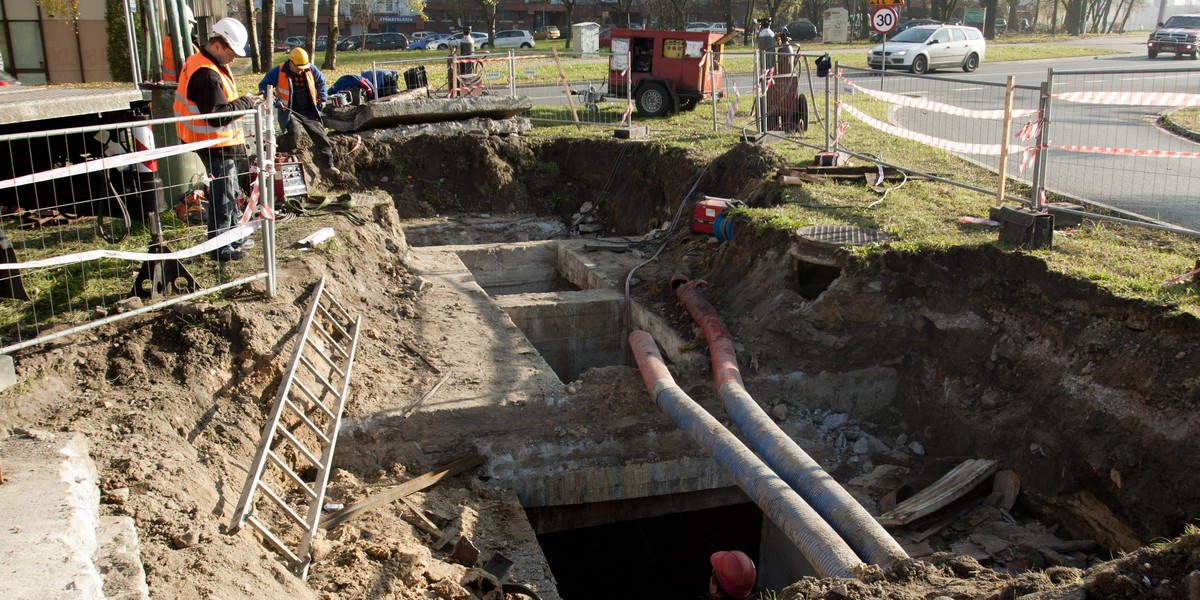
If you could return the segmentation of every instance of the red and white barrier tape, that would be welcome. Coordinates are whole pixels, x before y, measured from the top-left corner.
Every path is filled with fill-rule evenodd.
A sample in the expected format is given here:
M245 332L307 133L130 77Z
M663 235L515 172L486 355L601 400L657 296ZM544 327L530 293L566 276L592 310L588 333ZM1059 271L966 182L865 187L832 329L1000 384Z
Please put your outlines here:
M0 190L8 189L23 185L78 175L131 165L197 150L213 146L221 140L206 140L204 141L102 157L84 162L56 168L6 180L0 180Z
M885 123L871 117L843 102L838 102L838 106L868 125L901 138L908 139L945 150L979 155L998 156L1001 152L1001 146L997 144L979 144L958 142L937 138ZM1026 150L1027 146L1009 144L1009 152L1020 152Z
M1088 91L1086 92L1069 92L1052 94L1053 98L1069 102L1099 104L1142 106L1200 106L1200 94L1159 92L1116 92Z
M634 109L634 104L631 102L627 102L627 105L620 122L620 124L625 124L629 120Z
M479 63L486 62L490 62L509 61L510 57L504 56L503 57L485 58L467 58L459 57L455 59L458 63L471 62ZM551 55L521 55L510 60L515 60L538 58L549 58Z
M177 252L163 253L131 252L111 250L96 250L16 263L0 263L0 269L17 270L52 267L85 262L102 258L106 258L141 261L158 261L170 259L186 259L216 250L233 242L246 238L262 225L261 219L233 228L218 236L198 245Z
M1165 158L1200 158L1200 152L1186 152L1155 150L1114 148L1108 147L1082 146L1050 146L1054 149L1085 153L1130 156Z
M910 107L963 117L999 120L1004 119L1004 110L972 110L919 98L864 88L839 75L841 80L856 90L879 100ZM1024 117L1037 114L1038 109L1019 109L1012 111L1012 118Z

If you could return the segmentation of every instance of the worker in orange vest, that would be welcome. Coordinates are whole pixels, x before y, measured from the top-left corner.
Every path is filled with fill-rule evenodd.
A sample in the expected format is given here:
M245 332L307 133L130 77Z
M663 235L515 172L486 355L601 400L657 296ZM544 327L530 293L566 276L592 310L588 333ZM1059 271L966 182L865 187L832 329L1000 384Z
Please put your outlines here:
M162 58L163 64L163 80L169 82L177 82L176 64L174 54L172 38L168 36L163 36L163 43ZM195 27L197 22L191 9L185 3L183 6L183 15L185 20L193 29L193 39L189 40L192 45L193 54L200 51L198 45L195 41Z
M320 112L327 99L327 87L325 77L310 61L307 53L303 48L297 47L290 51L288 60L270 70L259 83L259 90L264 94L269 86L275 87L278 98L278 119L283 134L279 141L279 150L291 151L298 147L301 128L307 133L315 147L315 152L323 155L322 164L332 176L340 175L340 171L335 167L333 152Z
M247 31L243 24L233 18L223 18L214 25L207 41L197 53L188 58L181 71L174 101L174 111L177 116L198 117L191 120L176 122L176 130L183 143L213 142L213 146L197 151L206 160L210 178L207 217L209 239L233 228L241 218L234 199L238 190L237 163L247 164L245 142L240 116L218 116L223 113L253 109L260 101L259 95L247 94L239 97L229 64L236 58L246 56ZM238 248L249 248L251 240L239 240L212 251L211 256L218 261L239 260L246 255Z

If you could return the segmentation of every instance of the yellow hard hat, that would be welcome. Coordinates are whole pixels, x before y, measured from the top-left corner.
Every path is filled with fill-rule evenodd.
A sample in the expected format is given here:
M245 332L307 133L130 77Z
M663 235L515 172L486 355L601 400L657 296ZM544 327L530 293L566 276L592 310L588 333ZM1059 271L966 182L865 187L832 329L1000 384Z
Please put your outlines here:
M289 54L289 60L299 68L308 68L309 64L309 58L307 53L302 47L296 47L291 50Z

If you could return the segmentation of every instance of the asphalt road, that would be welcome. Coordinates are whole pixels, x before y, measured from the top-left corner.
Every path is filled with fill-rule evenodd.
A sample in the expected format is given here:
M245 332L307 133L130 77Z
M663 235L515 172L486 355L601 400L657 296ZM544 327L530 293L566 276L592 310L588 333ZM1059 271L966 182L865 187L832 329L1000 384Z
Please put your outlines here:
M1096 48L1104 43L1130 54L982 64L977 72L937 71L934 78L856 75L850 78L859 85L971 109L992 109L1004 107L1004 81L1012 74L1018 86L1037 87L1054 71L1052 93L1091 91L1184 93L1193 94L1200 90L1200 61L1162 57L1153 61L1146 56L1140 37L1115 40L1091 39L1087 45ZM1043 153L1047 164L1046 185L1050 190L1200 231L1200 169L1196 158L1153 157L1087 153L1052 149ZM1054 100L1050 111L1049 146L1090 146L1119 149L1176 152L1200 152L1200 144L1160 128L1156 118L1171 108L1078 103ZM973 143L998 144L1002 137L1001 122L950 116L933 111L893 106L888 118L892 124L942 139ZM1038 92L1020 89L1014 96L1014 108L1036 108ZM1026 181L1032 174L1032 167L1020 174L1020 154L1010 157L1007 167L1009 175ZM994 169L999 165L998 156L963 155ZM1013 134L1030 119L1014 119ZM1010 143L1033 144L1015 138Z

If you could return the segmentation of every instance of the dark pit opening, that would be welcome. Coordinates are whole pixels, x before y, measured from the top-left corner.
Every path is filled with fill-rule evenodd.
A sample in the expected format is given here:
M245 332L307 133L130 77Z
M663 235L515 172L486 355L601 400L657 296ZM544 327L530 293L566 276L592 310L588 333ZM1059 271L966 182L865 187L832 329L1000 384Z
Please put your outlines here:
M560 596L572 600L611 600L615 598L652 598L664 600L690 600L705 597L711 569L708 556L719 550L742 550L758 564L763 518L761 510L752 502L678 513L542 534L537 537L557 583Z
M841 268L799 262L796 271L798 291L803 298L813 300L819 297L841 274Z

